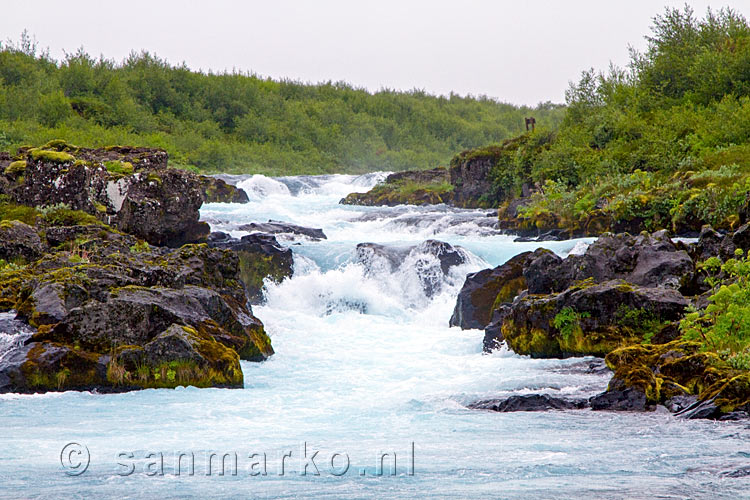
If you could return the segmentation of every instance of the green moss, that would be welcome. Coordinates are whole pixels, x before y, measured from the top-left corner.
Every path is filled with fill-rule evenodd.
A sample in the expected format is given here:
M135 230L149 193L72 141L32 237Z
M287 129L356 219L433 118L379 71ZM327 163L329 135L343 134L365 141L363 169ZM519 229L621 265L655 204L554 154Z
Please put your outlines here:
M36 149L30 151L31 156L33 160L38 161L53 163L62 163L73 162L75 159L71 154L63 152L57 151L53 151L41 149Z
M163 184L163 180L160 176L153 172L149 172L147 175L147 181L151 183L154 183L160 186Z
M32 207L22 205L18 205L10 203L0 203L0 220L17 220L30 225L35 225L37 217L40 215L39 211Z
M6 176L16 177L21 175L25 172L26 168L26 160L18 160L20 161L15 161L11 163L6 167L4 172Z
M125 176L131 175L134 171L134 166L129 162L125 162L119 161L113 160L115 161L105 161L104 163L106 170L110 173L115 174L119 174Z
M94 216L82 211L71 209L65 205L59 204L42 208L40 211L43 219L47 223L53 226L65 226L88 225L104 225L101 221Z

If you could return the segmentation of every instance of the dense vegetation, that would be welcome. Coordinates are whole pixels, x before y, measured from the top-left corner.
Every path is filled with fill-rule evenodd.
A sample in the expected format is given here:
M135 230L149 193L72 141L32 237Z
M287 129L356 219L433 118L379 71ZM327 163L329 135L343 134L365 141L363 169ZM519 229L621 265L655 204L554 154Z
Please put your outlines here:
M89 147L123 144L166 148L173 164L209 171L285 174L421 169L447 163L456 151L506 139L521 132L524 116L534 115L540 124L554 128L562 118L564 107L547 103L533 109L501 103L487 97L433 96L419 90L404 92L384 90L372 94L344 83L305 84L289 80L276 81L242 73L207 74L172 65L148 53L133 54L120 64L103 58L94 59L81 49L58 62L39 50L25 33L19 42L0 45L0 150L12 151L22 144L42 144L54 138Z
M698 19L688 6L683 9L667 9L664 14L656 17L645 53L633 52L628 69L610 68L606 74L589 70L566 92L567 111L559 129L543 128L496 147L479 150L475 154L493 154L495 165L491 173L494 199L498 204L520 195L523 183L537 186L530 204L520 211L528 226L581 228L595 220L593 232L603 229L667 228L679 231L699 229L704 222L727 230L738 224L737 211L750 187L750 27L743 16L727 8Z

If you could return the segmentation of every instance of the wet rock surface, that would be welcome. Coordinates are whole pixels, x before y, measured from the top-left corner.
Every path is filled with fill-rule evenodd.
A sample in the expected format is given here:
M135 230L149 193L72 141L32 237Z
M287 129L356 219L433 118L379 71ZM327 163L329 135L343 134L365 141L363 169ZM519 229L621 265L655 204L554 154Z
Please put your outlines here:
M254 222L241 225L238 229L242 231L256 232L279 235L298 235L305 236L314 240L328 239L321 228L310 228L280 221L270 220L266 223L260 223Z
M263 302L264 279L268 279L277 283L293 275L294 264L292 251L280 244L273 235L257 233L244 236L240 239L232 238L225 233L215 232L210 235L208 241L209 247L232 250L239 258L240 277L246 288L247 294L252 304L259 304Z

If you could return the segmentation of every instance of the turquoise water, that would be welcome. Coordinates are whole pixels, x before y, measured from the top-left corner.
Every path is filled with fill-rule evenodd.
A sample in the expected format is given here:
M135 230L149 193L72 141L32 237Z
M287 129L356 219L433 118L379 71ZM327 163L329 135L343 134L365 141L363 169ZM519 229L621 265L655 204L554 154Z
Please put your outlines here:
M257 176L239 181L252 197L249 205L206 205L201 216L215 228L241 236L240 224L275 219L325 229L327 241L286 240L295 253L296 277L269 288L265 306L253 308L270 333L277 354L264 363L243 363L245 390L202 389L151 390L115 395L76 393L0 396L0 498L198 497L235 498L747 498L749 479L728 477L725 473L750 465L747 424L677 420L664 411L636 414L579 411L499 414L465 409L467 403L484 398L541 391L559 395L586 396L605 389L608 376L585 373L585 360L530 360L502 350L487 356L481 352L483 332L447 328L455 299L466 273L499 264L517 253L540 245L516 243L486 227L485 213L435 207L386 209L338 206L338 200L351 191L368 189L379 176L272 179ZM396 270L375 266L365 269L354 261L354 247L362 241L411 246L432 237L467 249L468 262L440 279L439 293L427 298L419 278L436 270L429 255L412 255ZM583 248L585 240L543 244L562 255ZM1 320L0 344L12 342L15 332ZM227 456L224 475L219 475L219 459L206 462L211 453ZM309 456L318 453L303 476L305 445ZM175 454L186 453L177 476ZM73 442L83 446L81 456L74 447L62 448ZM194 455L194 475L188 467L190 453ZM88 467L75 467L88 455Z

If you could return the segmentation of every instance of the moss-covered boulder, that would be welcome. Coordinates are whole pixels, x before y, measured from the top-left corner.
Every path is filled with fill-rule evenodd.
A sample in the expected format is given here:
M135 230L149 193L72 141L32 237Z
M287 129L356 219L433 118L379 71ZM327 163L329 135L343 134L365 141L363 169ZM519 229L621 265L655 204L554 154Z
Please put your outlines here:
M517 353L539 358L595 355L601 357L620 347L640 342L656 334L666 323L680 319L689 303L679 292L671 289L642 287L629 284L619 279L599 284L584 283L571 287L559 294L522 296L512 303L500 306L502 336L510 349Z
M452 203L454 186L449 182L450 178L448 170L442 166L431 170L398 172L390 175L384 181L365 193L351 193L341 200L341 204L373 206L393 206L405 204L416 205L426 205L446 203Z
M623 400L627 393L632 401L639 398L644 402L643 408L626 408L631 409L651 409L661 403L686 418L722 418L739 413L747 417L750 410L750 377L745 371L734 369L715 353L704 349L700 343L683 340L677 340L665 344L643 345L633 345L614 350L605 357L607 365L614 373L606 393L592 399L592 408L597 409L614 409L610 403Z
M233 252L200 245L187 245L175 250L152 246L143 241L103 226L46 227L54 236L47 254L27 265L6 266L0 270L0 310L17 310L17 316L36 330L21 346L6 355L0 362L0 392L39 392L71 389L117 391L151 387L174 387L180 385L242 387L240 360L261 361L274 353L261 322L252 313L241 278L239 257Z
M167 168L167 154L164 150L120 146L96 149L80 148L61 141L52 141L38 148L21 148L14 163L6 168L3 175L9 186L6 190L14 203L34 207L64 206L72 210L83 211L121 230L145 239L151 244L173 246L205 240L209 230L208 225L199 221L199 210L204 198L203 187L198 176L189 172Z
M293 275L293 254L291 250L280 245L273 235L258 233L247 235L238 240L230 237L226 234L218 232L210 235L208 245L214 248L229 249L237 255L239 262L240 276L246 288L247 295L252 304L260 304L263 300L265 283L266 279L276 284Z
M250 202L248 196L244 190L226 182L222 179L216 177L199 175L199 177L203 192L203 198L205 203L238 203L242 204Z

